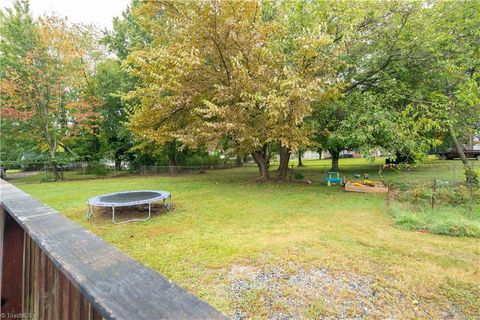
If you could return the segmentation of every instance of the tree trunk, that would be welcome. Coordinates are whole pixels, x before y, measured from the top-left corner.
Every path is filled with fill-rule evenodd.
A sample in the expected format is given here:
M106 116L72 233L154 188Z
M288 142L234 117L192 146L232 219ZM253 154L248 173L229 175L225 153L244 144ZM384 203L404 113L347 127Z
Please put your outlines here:
M319 160L323 159L322 158L322 154L323 150L321 149L317 149L317 151L319 154Z
M173 157L169 157L169 172L171 176L173 176L177 174L177 163L175 158Z
M56 160L56 155L57 143L52 143L50 139L49 141L50 155L50 162L52 166L52 169L53 179L56 181L60 180L61 178L58 168Z
M290 149L286 147L282 146L281 145L279 153L280 157L280 163L277 172L277 179L283 181L285 180L288 172L288 166L290 155Z
M121 170L121 160L117 159L115 161L115 170L117 170L117 171Z
M454 144L455 147L461 159L463 164L466 166L470 165L469 164L468 160L464 152L463 148L459 142L456 136L455 129L454 131L453 125L450 125L449 127L450 135Z
M100 151L100 146L99 131L100 131L98 127L94 127L92 131L92 152L94 155L98 155Z
M267 147L265 146L260 150L252 152L252 156L255 161L257 164L259 171L260 177L259 175L259 180L269 180L270 178L269 167L269 163Z
M455 147L464 165L467 166L469 165L468 160L464 152L463 148L460 144L456 136L455 130L452 123L449 126L449 132ZM448 86L446 90L446 94L450 99L449 109L449 113L452 119L454 118L453 96L453 90L454 86Z
M61 179L61 178L56 161L54 159L51 163L52 167L52 172L54 180L57 181Z
M299 150L298 153L298 167L303 167L302 159L302 155L303 151L301 150Z
M332 164L331 171L338 171L339 169L339 154L340 152L336 150L329 150L330 153L332 157Z
M243 164L242 157L239 155L237 155L235 161L236 166L242 166Z
M415 158L410 154L401 153L400 151L396 151L395 154L395 163L398 164L411 164L415 162Z

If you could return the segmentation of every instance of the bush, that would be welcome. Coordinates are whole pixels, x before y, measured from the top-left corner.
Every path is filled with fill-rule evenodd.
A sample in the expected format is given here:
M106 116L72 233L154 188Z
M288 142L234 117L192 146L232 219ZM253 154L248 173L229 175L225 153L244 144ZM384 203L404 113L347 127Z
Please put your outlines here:
M97 161L91 161L90 163L89 161L86 171L86 173L91 174L98 176L104 176L108 174L108 170L105 165Z
M433 184L413 185L409 190L403 191L398 189L394 192L395 198L389 209L391 214L395 217L395 224L405 229L412 230L427 230L432 233L454 236L459 236L480 237L480 190L471 188L464 184L453 187L437 185L435 193L433 193ZM432 208L432 199L434 199L434 208Z
M219 155L215 154L212 155L208 154L194 154L190 156L181 161L179 165L184 166L216 166L221 164L222 160Z
M464 172L466 180L468 187L478 189L480 188L480 180L479 173L471 167L469 166L465 166L464 168Z
M397 200L401 202L406 202L420 205L422 204L427 206L431 204L432 196L435 196L435 205L453 205L464 206L470 204L480 203L480 190L468 188L466 185L458 185L454 187L445 186L447 187L437 186L435 193L433 191L433 186L429 184L422 185L413 186L408 190L404 191L398 190Z
M304 180L305 178L304 174L303 174L300 172L296 172L293 174L293 178L296 180Z

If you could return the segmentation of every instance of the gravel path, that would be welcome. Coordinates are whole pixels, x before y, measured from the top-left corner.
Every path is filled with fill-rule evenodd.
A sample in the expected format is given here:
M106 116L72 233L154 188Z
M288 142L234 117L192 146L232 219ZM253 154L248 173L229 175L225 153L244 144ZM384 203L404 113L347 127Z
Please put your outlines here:
M246 266L234 266L231 270L229 276L230 284L228 291L234 306L233 319L238 320L261 317L275 320L298 319L403 319L407 318L444 319L466 319L452 304L442 307L431 301L423 301L419 298L414 296L408 296L393 288L381 285L372 277L363 276L348 272L337 272L323 267L319 267L306 270L294 263L290 263L285 269L271 268L265 268L259 269Z

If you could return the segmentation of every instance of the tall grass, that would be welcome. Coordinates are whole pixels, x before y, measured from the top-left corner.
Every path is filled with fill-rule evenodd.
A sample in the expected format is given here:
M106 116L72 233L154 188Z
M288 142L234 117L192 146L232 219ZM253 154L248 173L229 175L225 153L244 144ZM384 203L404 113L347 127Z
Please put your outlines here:
M397 202L390 206L389 211L394 217L396 225L402 228L410 230L427 230L431 233L444 235L474 237L480 238L480 207L473 208L469 208L461 206L441 206L434 208L419 207L411 204Z

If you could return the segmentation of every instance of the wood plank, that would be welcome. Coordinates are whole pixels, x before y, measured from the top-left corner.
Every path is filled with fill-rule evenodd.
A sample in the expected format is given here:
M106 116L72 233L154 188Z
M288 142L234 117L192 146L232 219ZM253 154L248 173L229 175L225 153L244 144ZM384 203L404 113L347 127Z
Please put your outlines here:
M22 310L24 312L28 312L28 307L30 295L30 262L31 264L30 257L30 238L24 233L25 237L24 238L24 246L23 277L23 282L22 287L23 287Z
M59 311L60 299L60 272L52 263L53 271L53 282L52 299L53 303L52 304L52 308L50 320L61 320L60 317Z
M93 306L104 319L157 319L161 318L178 319L226 319L223 315L212 307L165 278L154 270L148 268L119 250L108 244L88 231L22 191L2 180L0 184L2 189L2 204L11 214L18 223L47 255L53 263Z
M89 304L87 300L82 296L80 296L79 303L79 320L88 320L89 312L88 313Z
M20 225L13 219L7 210L2 213L3 223L3 238L1 239L2 253L1 284L1 306L0 308L2 313L9 313L16 314L22 312L23 288L22 289L23 279L23 250L24 232Z
M39 272L37 276L39 280L39 318L41 319L45 319L46 294L46 268L47 258L43 251L39 249L40 253L39 254Z
M41 262L40 260L41 252L38 246L34 244L33 249L34 247L34 256L33 275L32 273L33 279L33 318L40 320L40 299L41 295L40 282Z
M30 262L28 279L29 277L29 292L28 305L28 309L27 313L32 314L33 314L34 304L34 276L35 254L34 256L35 245L33 241L30 237L27 237L30 246L29 251Z
M0 206L0 297L1 299L2 285L2 280L1 273L2 275L3 257L3 249L4 229L4 222L6 214L7 214L3 207L4 206ZM3 303L3 301L0 301L0 310Z
M104 319L92 306L93 310L93 315L92 320L100 320Z
M366 185L356 186L353 181L348 181L345 186L345 191L350 192L371 193L386 193L388 192L388 188L383 185L382 183L375 181L375 187L365 186Z
M45 290L46 294L45 309L45 319L53 320L54 315L55 303L55 295L56 297L55 291L56 289L54 276L54 270L56 269L51 261L47 258L46 271L46 286Z
M69 295L70 295L69 291L71 286L69 282L63 274L64 273L61 273L60 278L60 294L61 300L59 304L60 310L59 309L60 315L60 319L68 319L68 316L70 312L69 309Z
M76 288L70 285L71 286L69 292L69 300L68 298L69 304L69 310L68 319L77 320L81 319L80 318L80 309L79 311L80 303L80 294Z

